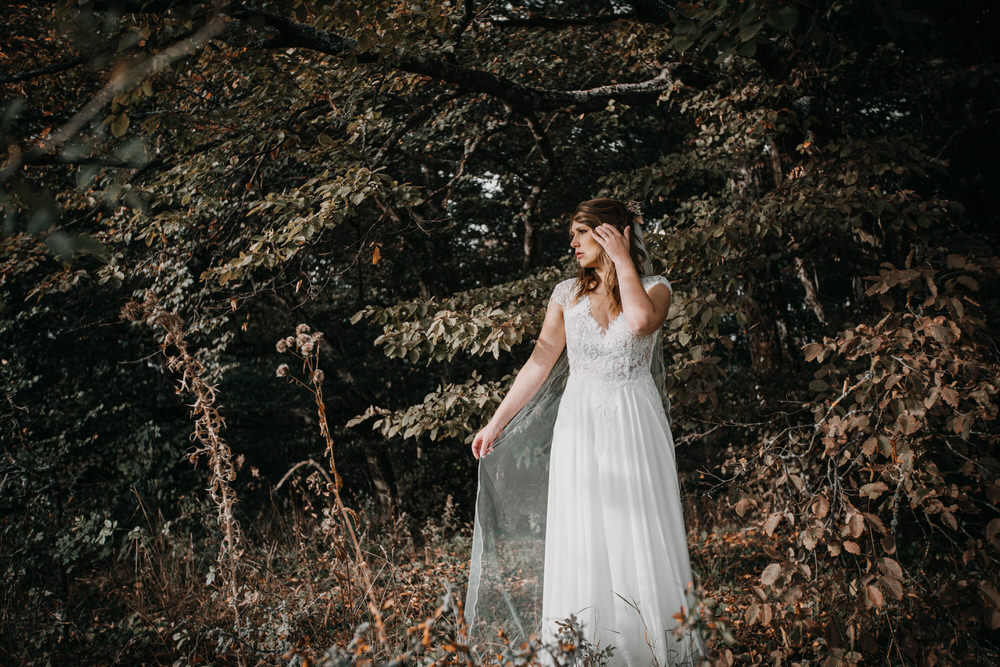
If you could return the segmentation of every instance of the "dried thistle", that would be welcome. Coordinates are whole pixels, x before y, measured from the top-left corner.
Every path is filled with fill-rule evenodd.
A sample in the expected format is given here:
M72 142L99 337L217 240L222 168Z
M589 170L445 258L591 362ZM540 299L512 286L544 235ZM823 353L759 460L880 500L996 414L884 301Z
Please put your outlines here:
M176 390L178 394L186 392L193 394L195 400L191 406L191 416L195 418L195 427L190 439L199 441L200 446L188 454L188 458L195 466L202 455L207 457L211 474L209 494L217 509L218 522L222 529L222 537L218 559L220 573L223 573L234 600L237 592L236 567L242 552L242 532L234 514L237 497L230 484L237 476L230 448L221 435L225 423L216 406L216 388L203 380L203 366L188 352L183 319L176 314L162 309L152 291L147 291L143 303L132 300L123 307L120 315L129 321L142 321L149 326L162 328L166 334L161 347L168 369L180 375Z
M354 558L362 577L365 592L379 642L384 646L387 642L380 607L374 598L375 590L365 555L361 547L355 526L359 515L344 504L339 492L344 484L335 464L333 439L328 425L322 385L325 375L319 367L319 348L317 344L322 338L322 332L309 333L310 329L307 324L298 324L294 338L290 336L278 342L278 350L288 352L302 359L304 376L310 379L311 387L290 372L286 363L277 368L277 374L301 385L313 394L318 413L321 434L325 441L329 468L333 478L325 486L335 502L329 512L324 509L324 527L332 533L333 518L338 519L353 548ZM284 343L285 350L280 349Z

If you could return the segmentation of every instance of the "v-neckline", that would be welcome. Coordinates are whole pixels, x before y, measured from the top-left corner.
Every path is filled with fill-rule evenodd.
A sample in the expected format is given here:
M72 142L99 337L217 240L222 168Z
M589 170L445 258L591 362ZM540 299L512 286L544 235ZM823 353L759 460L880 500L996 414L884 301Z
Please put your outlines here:
M618 319L625 313L621 309L618 314L613 318L609 319L607 326L602 328L601 326L594 316L593 313L591 300L589 294L584 294L583 297L586 301L587 307L587 314L589 318L594 324L598 330L599 334L603 337Z

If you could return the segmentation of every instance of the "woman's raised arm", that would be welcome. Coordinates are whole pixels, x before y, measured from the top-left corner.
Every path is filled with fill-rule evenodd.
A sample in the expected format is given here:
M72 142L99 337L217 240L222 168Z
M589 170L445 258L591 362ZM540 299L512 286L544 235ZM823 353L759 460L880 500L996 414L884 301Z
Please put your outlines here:
M565 347L565 332L562 306L554 299L550 299L541 331L529 358L519 371L510 389L487 425L476 435L472 444L473 455L478 459L491 452L493 443L504 427L521 409L531 398L544 382Z

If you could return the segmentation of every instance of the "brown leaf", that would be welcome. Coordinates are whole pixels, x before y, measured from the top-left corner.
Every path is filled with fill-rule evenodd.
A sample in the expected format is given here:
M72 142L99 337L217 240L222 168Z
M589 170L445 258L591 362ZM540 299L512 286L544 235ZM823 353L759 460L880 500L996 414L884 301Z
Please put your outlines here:
M898 562L891 558L887 557L880 558L879 565L880 569L888 575L899 579L903 579L903 573L901 567Z
M994 518L986 525L985 533L987 540L993 540L997 535L1000 530L1000 518Z
M848 518L847 524L850 535L856 538L861 536L864 531L864 520L861 514L855 513Z
M940 389L941 396L946 403L952 407L958 407L958 392L950 387L945 386Z
M761 612L760 617L761 625L765 627L769 626L773 617L772 609L770 604L764 604L761 608Z
M788 476L797 490L801 492L803 490L804 484L802 478L794 474L789 474Z
M870 437L863 443L861 451L866 456L871 456L874 452L876 448L877 440L875 436Z
M859 493L862 497L868 497L875 499L888 490L888 486L883 481L876 481L876 482L865 484L860 488Z
M781 514L777 513L771 513L768 517L764 525L764 530L767 535L770 536L772 535L779 522L781 518Z
M829 510L829 503L827 499L824 495L817 496L812 505L812 510L815 516L821 519L826 516Z
M776 563L772 563L766 567L761 576L761 583L769 586L774 584L780 576L782 572L781 564Z
M884 602L882 593L876 586L866 585L864 589L867 603L871 606L882 607Z
M825 347L824 344L813 342L805 345L803 349L805 353L805 361L811 361L816 358Z
M823 530L821 526L812 526L802 533L802 543L804 547L810 551L814 549L819 540L822 536Z
M965 267L966 263L966 259L964 256L957 254L949 254L946 258L946 262L949 268L956 269L960 269Z
M897 601L902 600L903 596L903 589L902 582L897 578L890 576L880 576L880 580L886 588L890 596Z
M877 515L870 513L866 512L864 515L867 520L875 529L880 534L885 535L887 531L881 519Z
M1000 594L989 582L982 580L978 582L980 591L981 591L988 602L992 604L994 608L1000 609Z
M739 501L735 504L735 509L737 513L740 517L743 517L751 502L745 497L741 497Z
M855 555L860 555L860 549L859 545L855 542L851 541L844 541L843 546L844 550Z
M952 428L955 433L960 434L963 440L967 440L972 424L974 420L974 416L972 412L967 412L951 418Z
M908 412L904 412L899 415L897 421L903 435L909 435L914 433L920 429L922 424L920 420L916 418Z

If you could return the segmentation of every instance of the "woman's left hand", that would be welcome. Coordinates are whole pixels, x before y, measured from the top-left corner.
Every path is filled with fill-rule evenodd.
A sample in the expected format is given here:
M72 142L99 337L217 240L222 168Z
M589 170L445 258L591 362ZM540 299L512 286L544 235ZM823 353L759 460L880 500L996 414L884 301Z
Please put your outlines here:
M630 232L629 227L626 227L624 235L613 226L609 224L605 223L594 228L594 237L603 248L611 260L616 264L623 262L631 262L631 258L629 253L630 243Z

